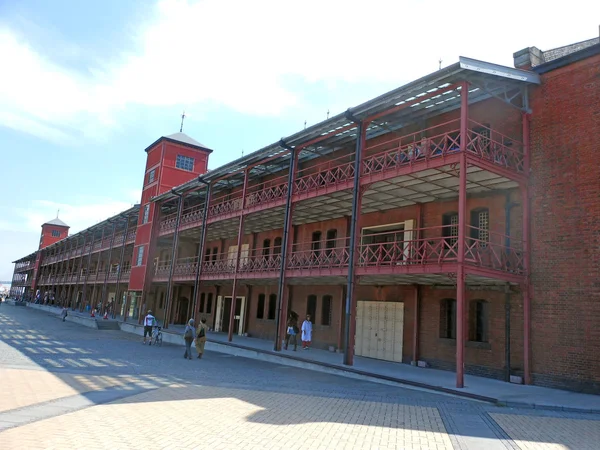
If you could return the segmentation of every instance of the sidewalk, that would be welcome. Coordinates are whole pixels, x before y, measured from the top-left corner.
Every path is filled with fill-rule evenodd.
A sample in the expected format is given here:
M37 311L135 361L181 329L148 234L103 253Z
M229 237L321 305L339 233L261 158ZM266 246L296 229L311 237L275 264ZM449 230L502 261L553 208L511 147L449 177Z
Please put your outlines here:
M304 351L299 347L298 351L289 351L274 352L272 341L235 335L232 342L227 342L227 334L209 332L206 350L231 354L237 356L262 360L274 363L371 381L402 384L494 403L510 407L530 408L593 413L600 414L600 396L573 392L536 386L518 385L492 379L469 375L465 375L465 386L462 390L455 387L455 373L431 368L420 368L405 364L395 363L355 356L353 366L344 366L342 354L315 349ZM184 345L182 337L184 326L171 325L168 330L163 330L164 342L176 345ZM118 322L122 331L142 335L144 328L135 321ZM74 322L89 326L88 322L95 322L88 314L68 311L70 316ZM60 314L60 308L28 304L34 308Z
M272 341L235 335L232 342L227 342L227 333L208 332L207 350L233 354L237 356L246 357L287 365L368 380L398 383L498 404L510 407L530 408L593 413L600 413L600 396L535 386L512 384L497 380L469 375L465 375L465 387L461 389L455 387L455 372L426 368L420 368L409 365L359 357L354 357L354 366L344 366L342 354L316 349L303 351L300 346L296 352L291 350L274 352ZM184 327L171 325L168 330L163 330L167 342L183 345L182 335ZM128 322L132 328L137 326Z

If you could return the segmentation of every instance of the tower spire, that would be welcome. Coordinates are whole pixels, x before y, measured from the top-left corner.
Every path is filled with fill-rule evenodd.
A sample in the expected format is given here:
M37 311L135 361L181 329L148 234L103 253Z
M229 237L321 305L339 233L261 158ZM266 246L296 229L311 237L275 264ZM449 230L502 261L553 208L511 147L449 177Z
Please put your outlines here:
M185 113L185 112L184 110L181 116L181 118L180 133L181 131L182 133L184 120L186 116Z

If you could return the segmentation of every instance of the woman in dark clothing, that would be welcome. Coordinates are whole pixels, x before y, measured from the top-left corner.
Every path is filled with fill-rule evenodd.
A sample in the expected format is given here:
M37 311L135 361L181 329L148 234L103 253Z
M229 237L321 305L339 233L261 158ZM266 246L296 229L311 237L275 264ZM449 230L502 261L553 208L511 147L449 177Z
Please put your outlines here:
M299 331L298 324L298 316L295 312L291 311L288 317L286 332L285 345L285 350L287 350L289 345L290 341L293 341L294 347L293 351L297 351L297 336Z

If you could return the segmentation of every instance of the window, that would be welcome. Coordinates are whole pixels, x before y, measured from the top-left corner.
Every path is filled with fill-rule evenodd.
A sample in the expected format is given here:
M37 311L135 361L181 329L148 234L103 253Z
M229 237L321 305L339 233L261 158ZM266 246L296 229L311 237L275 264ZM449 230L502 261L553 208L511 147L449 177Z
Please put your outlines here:
M208 293L207 300L206 310L206 314L211 314L212 312L212 305L213 295L212 293Z
M208 248L205 253L205 262L209 262L211 259L211 250L212 249Z
M52 230L51 234L53 238L54 237L60 237L60 231L56 230Z
M177 155L176 160L176 166L177 168L189 171L193 171L194 167L194 159L190 157L182 155Z
M276 315L277 301L277 295L272 293L269 297L268 312L268 320L275 320Z
M316 314L317 300L317 296L315 295L309 295L307 299L307 310L306 308L307 315L311 315L311 322L313 322L314 324Z
M321 246L321 238L322 234L321 231L316 231L312 233L311 244L311 250L316 251L320 250Z
M471 211L471 238L478 240L478 244L483 247L486 247L489 240L489 210L486 208L479 208Z
M159 309L162 309L163 307L163 305L165 294L164 292L161 292L160 297L159 305Z
M456 244L458 237L458 214L454 212L451 212L443 214L442 219L442 223L443 227L442 231L443 237L447 239L445 239L447 247L452 247Z
M469 340L477 342L488 342L488 333L489 311L489 303L483 300L472 300L469 305Z
M144 246L140 246L138 249L138 252L136 264L137 266L141 266L143 261L144 250Z
M199 312L203 313L205 308L205 293L201 293L200 300Z
M148 184L151 183L155 180L156 170L157 169L152 169L148 174Z
M213 262L217 260L218 251L218 247L214 247L212 251L212 260Z
M271 243L270 239L265 239L263 242L262 256L266 258L268 258L270 255L270 247Z
M331 326L332 316L332 296L326 295L322 297L321 312L321 325L327 326Z
M274 239L274 243L273 254L275 255L279 255L281 254L282 246L282 239L281 237L277 237Z
M265 299L265 294L259 294L258 298L256 319L264 319Z
M327 251L326 251L328 256L332 253L332 249L334 249L336 245L337 234L337 230L335 229L331 229L327 231L326 236L326 247Z
M146 204L144 207L142 223L148 223L149 218L150 206L149 204Z
M448 339L456 339L456 299L442 299L440 306L440 337Z

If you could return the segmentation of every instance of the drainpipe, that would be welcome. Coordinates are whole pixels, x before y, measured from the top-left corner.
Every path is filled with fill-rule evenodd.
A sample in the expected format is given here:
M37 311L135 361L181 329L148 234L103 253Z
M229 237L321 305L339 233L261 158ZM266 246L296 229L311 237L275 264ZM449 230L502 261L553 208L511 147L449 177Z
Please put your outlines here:
M197 310L200 284L200 279L202 272L202 266L204 262L204 255L206 243L208 213L211 195L212 193L212 185L206 182L199 177L198 181L206 185L207 189L203 214L202 228L200 241L199 252L195 276L194 287L193 316L197 325L199 323L198 312Z
M511 300L510 283L506 283L505 286L505 381L510 383L511 365L511 343L510 339L511 329L511 323L510 319L511 309ZM520 205L516 202L511 202L510 196L510 192L506 192L505 209L505 251L507 255L509 255L511 242L510 243L511 225L510 227L511 219L511 209Z
M179 198L178 203L178 209L174 233L172 255L166 294L165 307L164 328L167 329L169 322L169 316L172 285L172 279L177 255L178 239L178 235L180 223L183 207L183 195L176 192L174 188L170 191ZM161 207L158 204L157 207Z
M280 326L287 321L287 317L281 317L283 300L285 285L285 273L287 262L287 254L291 224L292 196L295 176L296 154L296 150L281 140L280 146L290 151L290 158L288 178L288 188L286 198L286 206L284 220L284 225L280 258L281 258L277 299L277 308L275 328L275 334L274 351L281 351L280 334Z

